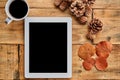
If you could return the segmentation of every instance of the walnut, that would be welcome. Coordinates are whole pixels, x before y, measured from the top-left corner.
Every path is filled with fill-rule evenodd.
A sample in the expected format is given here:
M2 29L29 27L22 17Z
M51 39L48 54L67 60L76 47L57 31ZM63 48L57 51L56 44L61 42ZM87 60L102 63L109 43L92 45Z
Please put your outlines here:
M70 9L71 14L77 16L75 17L80 17L84 15L85 11L85 4L83 4L83 2L79 0L74 1L72 4L71 4L69 9Z

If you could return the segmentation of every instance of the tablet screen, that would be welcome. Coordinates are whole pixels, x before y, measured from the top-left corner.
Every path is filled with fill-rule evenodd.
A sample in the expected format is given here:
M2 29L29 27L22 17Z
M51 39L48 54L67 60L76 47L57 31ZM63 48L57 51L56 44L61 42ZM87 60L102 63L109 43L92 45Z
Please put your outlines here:
M29 25L29 72L32 73L67 73L67 23L63 22L52 23L48 22L36 23L38 22L30 22Z

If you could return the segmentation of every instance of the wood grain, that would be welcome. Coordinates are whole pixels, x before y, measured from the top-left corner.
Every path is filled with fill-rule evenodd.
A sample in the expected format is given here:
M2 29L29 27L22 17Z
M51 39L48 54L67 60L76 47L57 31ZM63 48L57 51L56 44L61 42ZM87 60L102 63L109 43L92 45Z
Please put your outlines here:
M94 3L94 8L98 8L111 9L120 9L120 0L113 0L115 1L111 0L96 0L95 5Z
M73 46L72 53L73 58L72 63L72 78L68 79L28 79L24 78L24 26L24 22L22 21L16 22L18 21L13 21L11 24L7 25L4 23L6 16L4 8L6 3L9 0L0 0L0 80L87 80L92 79L96 80L101 79L115 79L119 80L120 78L120 62L119 64L120 58L120 25L120 0L96 0L95 4L93 7L93 16L90 16L89 21L90 21L92 17L96 17L100 19L104 24L104 26L102 32L99 33L94 40L94 44L95 44L103 40L108 40L113 44L114 44L113 50L108 59L109 66L108 67L105 71L99 71L94 68L90 71L85 71L83 67L82 66L82 62L83 62L77 55L80 44L82 44L86 42L90 42L86 39L87 29L87 25L80 25L77 21L75 17L70 15L69 12L69 10L64 11L64 12L59 10L59 9L54 6L54 0L27 0L28 3L30 8L30 11L28 16L33 17L71 17L73 21L72 22L73 26L72 27L72 42Z
M108 38L112 39L110 41L114 44L120 44L120 30L119 32L120 28L120 18L119 20L120 16L120 10L116 10L102 9L95 9L94 12L94 17L98 18L103 22L104 26L102 32L98 34L94 40L94 42L95 44L103 40L108 40ZM2 17L0 25L0 43L4 43L17 44L23 44L24 40L23 42L23 23L22 21L18 22L14 22L9 25L6 25L3 20L5 19L5 16L4 15L0 15L0 17ZM73 44L82 44L88 41L86 38L87 30L87 25L80 25L76 20L74 17L72 17L73 21L72 20L73 24ZM65 17L65 16L69 17L71 16L68 11L64 12L59 11L61 10L55 9L30 9L29 17L30 16L36 17L35 16L37 15L39 17L47 16L51 17L56 16ZM5 13L3 12L5 11L1 10L1 14ZM91 20L89 17L89 21Z
M72 78L68 79L56 79L58 78L52 79L52 78L47 80L76 80L77 80L81 79L79 80L92 79L120 79L120 67L119 69L120 65L119 63L120 59L120 45L112 45L114 46L113 49L113 50L108 59L108 63L109 65L105 71L100 71L96 70L95 66L94 69L93 67L91 71L88 71L84 70L83 66L82 65L83 60L78 57L78 50L81 45L73 45L72 54L73 57L72 60L73 58L72 63L72 68L73 66L72 73ZM24 45L20 45L20 55L21 59L20 60L19 67L21 67L19 71L21 76L20 75L20 79L24 79L24 73L23 75L24 71L22 70L24 70L23 66L25 65L23 65L24 57L23 59L24 55ZM28 79L26 80L35 80L37 79ZM42 79L38 79L36 80L41 80L42 80ZM43 80L46 80L48 79L44 79Z
M23 80L25 80L24 73L24 46L22 45L18 45L18 50L19 48L18 52L19 50L18 54L19 52L18 56L19 54L19 64L18 62L19 68L19 78Z
M97 35L96 39L94 39L94 43L97 43L101 41L106 40L110 38L110 40L112 43L113 44L120 44L120 30L119 32L120 28L120 10L114 10L104 9L106 10L102 9L95 9L94 12L94 18L98 18L102 21L104 25L103 24L103 29L101 33Z
M4 80L13 79L19 79L18 63L18 46L16 45L0 45L0 79Z
M7 43L10 44L23 44L23 22L14 22L9 25L4 24L6 23L0 23L0 43L7 44Z
M87 25L83 25L79 24L79 23L73 15L72 17L69 13L69 11L67 11L63 12L57 9L30 9L30 11L29 16L32 17L58 17L56 16L63 17L70 17L72 18L73 30L73 44L81 44L88 41L87 38L86 40L87 29ZM24 37L23 34L24 31L22 30L24 30L23 25L24 27L23 21L18 21L20 22L14 21L10 24L8 25L7 26L4 22L4 21L6 17L5 13L3 9L0 10L1 11L0 14L1 14L0 17L1 17L0 20L1 24L0 22L0 43L16 44L22 44L24 43L23 38ZM90 22L91 18L90 16L88 20L89 20ZM86 33L86 34L84 34L82 33Z
M31 8L28 15L30 17L71 17L73 20L72 19L73 23L74 24L79 25L79 23L75 17L70 14L69 10L63 11L65 12L58 10L60 9L40 9L42 8L39 9L35 8ZM5 25L5 23L4 23L6 18L7 18L6 14L4 9L2 9L4 8L0 9L0 23L5 26L8 27L6 26L11 26L11 24L9 25ZM18 24L22 23L21 22L19 23ZM16 22L18 21L14 21ZM15 24L15 23L14 22L14 24ZM17 24L17 23L16 23L16 24Z
M113 0L115 1L111 0L96 0L94 7L95 8L103 8L107 9L105 8L110 9L117 9L115 8L120 9L120 0ZM32 0L27 0L28 3L30 8L55 8L54 4L54 0L34 0L36 1ZM0 0L1 4L0 2L0 7L3 7L1 8L5 7L5 5L7 1L8 0Z

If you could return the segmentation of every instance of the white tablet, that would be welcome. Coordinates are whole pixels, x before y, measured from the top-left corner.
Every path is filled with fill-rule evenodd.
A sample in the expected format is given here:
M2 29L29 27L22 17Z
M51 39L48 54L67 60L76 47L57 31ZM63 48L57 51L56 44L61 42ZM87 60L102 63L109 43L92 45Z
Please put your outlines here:
M68 78L72 77L72 22L71 18L67 17L27 17L25 20L25 77L28 78Z

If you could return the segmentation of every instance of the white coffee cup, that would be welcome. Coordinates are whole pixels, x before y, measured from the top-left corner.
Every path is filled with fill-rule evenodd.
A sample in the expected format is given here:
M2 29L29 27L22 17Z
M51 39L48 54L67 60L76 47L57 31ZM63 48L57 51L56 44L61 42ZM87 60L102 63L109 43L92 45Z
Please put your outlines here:
M20 0L23 1L26 3L27 7L28 8L26 13L23 17L19 18L17 18L13 16L12 15L9 10L9 8L12 2L16 0L8 0L5 7L5 11L8 17L9 18L6 18L5 22L8 24L12 22L13 20L18 21L22 20L27 16L29 11L29 7L26 1L27 0ZM21 13L22 13L22 12L21 11ZM20 14L20 13L19 12L19 14Z

